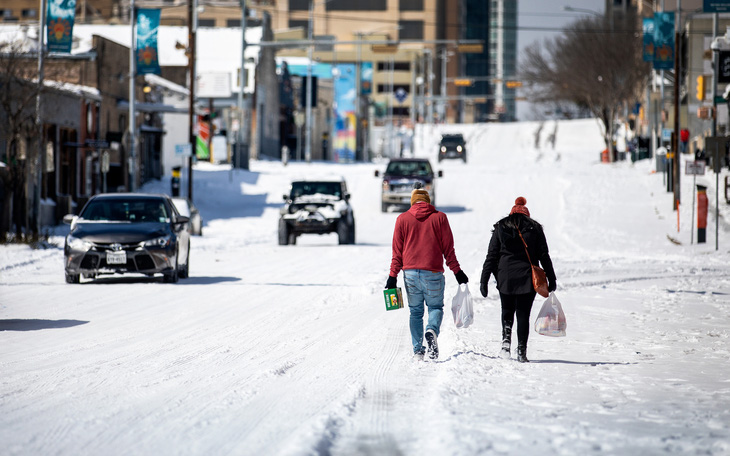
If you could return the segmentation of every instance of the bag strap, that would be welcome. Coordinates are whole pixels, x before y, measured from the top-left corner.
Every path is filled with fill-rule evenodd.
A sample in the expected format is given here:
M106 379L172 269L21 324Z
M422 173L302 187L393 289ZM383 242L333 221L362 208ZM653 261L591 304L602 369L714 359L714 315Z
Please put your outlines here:
M525 248L526 253L531 266L532 266L531 260L528 249L527 245L523 237L519 228L516 228Z

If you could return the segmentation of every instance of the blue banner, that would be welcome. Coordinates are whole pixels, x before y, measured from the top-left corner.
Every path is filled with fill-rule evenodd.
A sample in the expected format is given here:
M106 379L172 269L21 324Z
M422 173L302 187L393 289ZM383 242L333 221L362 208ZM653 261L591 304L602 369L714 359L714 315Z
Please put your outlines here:
M135 51L136 55L137 74L150 74L148 73L160 74L160 69L157 48L157 36L160 20L160 9L138 9L137 14L136 43Z
M337 64L334 81L335 115L335 130L334 147L335 155L334 160L337 162L353 162L355 158L356 140L356 117L355 113L356 99L355 93L356 79L356 70L354 64Z
M675 41L674 12L659 12L654 14L654 54L653 65L654 69L663 70L674 68L674 55Z
M367 96L371 95L372 91L373 71L373 67L372 62L362 62L361 67L361 95Z
M654 18L644 18L642 27L643 31L643 37L642 54L643 60L649 62L653 62L654 58Z
M47 31L47 50L51 52L70 53L72 45L72 34L75 14L76 0L50 0L48 4L47 19L46 27Z

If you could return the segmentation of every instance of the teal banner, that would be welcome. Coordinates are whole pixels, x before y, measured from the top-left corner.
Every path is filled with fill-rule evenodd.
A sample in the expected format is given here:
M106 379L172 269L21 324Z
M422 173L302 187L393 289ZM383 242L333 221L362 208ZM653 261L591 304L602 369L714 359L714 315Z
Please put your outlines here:
M643 60L649 62L653 62L654 58L654 18L644 18L642 27L643 31L643 37L642 54Z
M659 12L654 14L654 50L653 69L665 70L674 68L675 28L674 12Z
M46 27L47 31L47 52L70 53L72 46L72 36L75 14L76 0L50 0L48 4L47 19Z
M157 37L160 21L160 9L138 9L137 14L136 41L136 56L137 74L160 74L160 69L157 49L158 37Z
M363 62L361 65L361 95L368 96L372 94L373 68L372 62Z

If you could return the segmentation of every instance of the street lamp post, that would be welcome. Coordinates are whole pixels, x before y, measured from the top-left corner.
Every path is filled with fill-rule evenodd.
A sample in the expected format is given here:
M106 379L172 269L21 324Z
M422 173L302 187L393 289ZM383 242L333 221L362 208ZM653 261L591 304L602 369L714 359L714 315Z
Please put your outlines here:
M312 111L312 69L313 47L311 43L313 39L313 20L314 0L310 0L309 9L308 34L308 40L310 43L307 49L308 60L307 65L307 73L305 101L306 105L305 113L305 159L307 163L311 163L311 159Z

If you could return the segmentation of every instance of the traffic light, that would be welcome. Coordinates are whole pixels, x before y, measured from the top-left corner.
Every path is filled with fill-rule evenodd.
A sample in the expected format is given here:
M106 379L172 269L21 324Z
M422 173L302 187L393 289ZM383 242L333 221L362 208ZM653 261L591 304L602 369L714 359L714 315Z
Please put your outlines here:
M705 86L706 76L702 75L698 76L697 75L696 82L697 82L696 89L697 90L696 95L697 100L702 101L705 99Z

